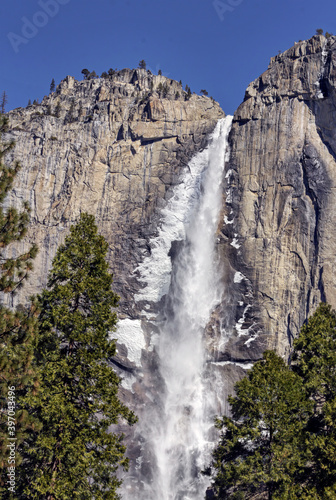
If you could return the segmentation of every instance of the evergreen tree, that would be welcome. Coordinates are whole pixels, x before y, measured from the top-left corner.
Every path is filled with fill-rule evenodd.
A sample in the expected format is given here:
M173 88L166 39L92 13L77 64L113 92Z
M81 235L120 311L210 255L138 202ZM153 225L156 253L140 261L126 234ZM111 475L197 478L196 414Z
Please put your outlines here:
M78 223L70 229L70 234L57 252L49 276L47 288L38 298L41 313L39 318L40 334L36 349L36 357L41 376L41 387L37 394L29 394L26 401L31 413L38 415L43 425L42 430L34 436L26 452L21 498L65 500L74 498L87 499L117 499L116 490L120 483L116 476L118 466L127 467L122 436L107 431L123 417L130 424L135 423L135 415L118 400L119 379L109 363L115 352L115 340L110 340L110 332L115 330L117 319L114 310L120 298L111 290L112 278L105 259L108 248L107 242L98 233L93 216L82 214Z
M165 82L162 88L162 91L163 97L167 97L168 93L169 93L169 87L167 83L168 82Z
M75 119L75 115L74 117L75 111L75 104L74 99L71 99L70 106L67 114L64 121L66 123L72 123Z
M138 65L139 68L142 69L146 69L146 64L145 60L141 60Z
M82 75L83 73L84 79L88 79L89 75L90 75L90 71L86 68L85 68L81 71Z
M5 113L6 104L8 103L8 100L6 92L4 91L2 95L0 107L0 111L2 115L3 114Z
M336 498L336 353L336 314L328 304L321 304L316 311L302 328L299 338L295 341L293 357L293 369L303 379L307 399L313 401L314 411L308 423L306 431L306 442L309 459L306 475L308 482L306 499L313 498L313 494L318 498Z
M55 90L55 82L54 78L53 78L50 85L50 93L53 93Z
M232 418L226 417L217 420L216 426L222 430L220 442L213 454L212 466L215 470L213 488L215 499L234 498L249 498L249 495L258 494L260 498L277 499L298 499L297 478L304 469L305 459L301 452L302 443L301 436L310 411L310 402L306 400L300 377L291 371L282 359L273 352L266 351L261 361L257 362L244 379L235 385L236 397L229 396L232 412Z
M0 424L0 492L1 498L18 498L8 490L7 480L9 444L14 442L8 439L15 436L15 448L24 441L30 428L39 426L36 420L19 406L19 399L26 391L28 386L36 387L38 380L34 373L32 362L33 354L33 341L37 331L36 317L38 313L33 303L30 308L19 307L16 311L8 309L4 305L0 305L0 400L2 412L2 418ZM14 142L4 143L0 140L0 272L0 292L7 293L13 292L22 285L32 267L32 262L37 252L37 246L33 246L25 253L12 258L8 257L11 243L22 240L26 232L29 218L29 210L26 204L21 212L12 207L4 209L3 203L11 188L14 179L19 169L19 165L9 166L5 164L5 156L14 146ZM8 119L0 114L0 139L7 130L8 126ZM20 456L16 453L15 466L20 466Z
M16 311L0 306L0 340L1 344L0 363L0 402L3 413L3 417L0 422L0 498L5 499L18 499L16 488L8 490L8 467L14 463L10 461L8 444L15 445L15 459L16 479L22 463L22 456L19 452L20 447L26 442L31 432L40 429L40 424L38 418L27 411L21 403L29 388L35 392L39 384L39 379L34 369L33 346L38 331L37 324L38 311L34 303L28 308L19 307Z
M61 113L61 105L59 101L58 101L55 108L55 117L59 118Z

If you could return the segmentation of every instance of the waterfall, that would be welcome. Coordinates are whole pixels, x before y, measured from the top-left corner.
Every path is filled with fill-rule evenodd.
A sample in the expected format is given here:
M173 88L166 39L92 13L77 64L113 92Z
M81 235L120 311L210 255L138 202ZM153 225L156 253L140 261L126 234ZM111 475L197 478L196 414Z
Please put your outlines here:
M214 410L211 401L215 396L207 366L204 342L204 331L214 309L221 302L222 292L216 247L216 233L222 201L222 179L225 160L228 153L227 140L233 117L226 117L218 122L206 149L199 153L189 162L188 169L181 184L176 187L172 196L162 213L162 222L158 237L151 242L151 255L138 268L142 281L147 284L135 300L158 301L163 295L165 305L158 321L158 339L156 347L159 357L160 373L164 383L164 391L158 416L152 416L146 440L151 444L157 467L153 482L140 500L199 500L205 497L206 482L200 471L209 463L212 446L210 436L213 429Z

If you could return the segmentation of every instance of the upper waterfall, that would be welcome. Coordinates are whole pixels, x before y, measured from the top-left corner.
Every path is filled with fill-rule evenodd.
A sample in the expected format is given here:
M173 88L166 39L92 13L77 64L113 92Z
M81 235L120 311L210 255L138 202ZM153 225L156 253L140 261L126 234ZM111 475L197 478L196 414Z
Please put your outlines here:
M152 407L146 419L151 423L145 436L152 448L155 472L153 483L146 485L144 493L138 497L144 499L178 500L187 499L194 500L204 498L205 484L200 472L209 459L211 435L215 413L211 398L215 398L213 380L210 385L203 340L205 328L216 305L221 301L222 291L220 284L219 260L216 254L216 234L221 206L223 169L228 151L228 136L233 118L229 116L218 122L207 147L190 161L182 181L176 188L162 214L162 222L158 236L151 241L151 254L138 268L141 280L147 284L136 300L158 300L165 294L164 307L157 318L158 334L157 350L159 357L160 373L164 383L162 398L153 414ZM171 252L172 246L179 241L173 258Z

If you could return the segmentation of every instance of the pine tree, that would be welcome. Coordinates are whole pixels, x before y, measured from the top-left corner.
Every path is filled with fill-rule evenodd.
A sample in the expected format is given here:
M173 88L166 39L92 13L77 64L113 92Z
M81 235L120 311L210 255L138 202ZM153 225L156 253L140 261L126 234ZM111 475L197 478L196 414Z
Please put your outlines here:
M26 401L31 413L39 416L43 426L26 449L27 453L25 464L21 498L65 500L74 498L89 499L118 499L116 490L120 483L116 476L118 466L127 467L122 436L108 431L111 425L116 424L121 417L131 424L135 422L135 416L118 398L119 379L109 363L115 352L115 341L110 339L110 334L115 328L117 320L114 310L118 302L118 296L111 290L112 278L106 261L107 243L98 233L93 216L82 214L78 223L70 229L70 234L57 252L49 276L47 288L38 298L41 313L39 318L40 334L36 350L36 356L41 376L41 387L37 394L30 394Z
M310 457L306 473L307 483L307 500L317 494L317 498L336 498L336 492L336 362L336 312L332 310L330 305L322 303L301 330L299 338L295 341L293 357L293 368L303 380L307 399L314 402L314 411L307 425L306 434L307 451Z
M50 93L53 93L55 90L55 82L54 78L53 78L50 85Z
M0 107L0 111L2 115L3 114L5 113L6 104L8 103L8 100L6 92L4 91L2 95Z
M71 99L70 106L65 118L64 122L67 123L72 123L75 119L74 115L75 111L75 104L74 99Z
M212 466L215 471L213 490L216 499L233 498L249 498L249 495L258 494L260 498L277 499L299 499L297 487L299 481L296 479L304 468L305 460L301 452L302 443L301 438L304 426L310 413L310 402L306 400L300 377L291 371L282 359L273 352L266 351L261 361L257 362L244 379L235 385L236 397L229 397L233 417L221 417L216 424L222 431L220 442L213 454Z
M33 345L38 332L37 323L38 310L33 302L29 308L19 307L16 311L0 306L0 341L1 345L0 364L0 398L3 414L0 423L0 498L5 499L18 498L16 489L12 491L8 489L8 468L11 464L8 445L15 445L15 467L18 472L22 464L22 457L18 450L26 442L31 432L40 429L39 420L25 409L21 403L29 388L35 392L39 384L39 380L34 368Z
M84 79L88 79L89 75L90 75L90 71L86 68L85 68L81 71L82 75L83 73Z
M146 64L145 60L140 60L138 66L140 69L146 69Z
M33 303L29 308L20 307L16 311L8 309L4 305L0 305L0 396L2 415L0 426L0 492L1 498L17 498L9 492L7 483L8 451L9 438L14 435L16 439L15 443L16 447L24 441L29 430L33 427L38 428L36 420L20 407L19 402L20 398L26 391L29 386L36 387L38 380L35 375L32 362L33 356L33 342L37 332L36 307ZM26 232L29 218L29 210L26 204L21 212L12 207L4 209L3 203L11 188L14 179L19 169L19 165L9 166L5 163L5 156L14 146L14 142L6 143L0 142L0 274L0 292L7 293L13 292L22 285L32 267L32 263L37 251L37 246L33 246L25 253L13 258L8 257L11 243L22 240ZM0 114L0 139L7 130L8 124L8 119ZM16 466L20 465L20 455L16 455ZM8 426L9 421L14 422L16 427ZM9 416L8 411L16 413Z
M60 102L58 101L55 108L55 117L59 118L61 113L61 108L62 110Z

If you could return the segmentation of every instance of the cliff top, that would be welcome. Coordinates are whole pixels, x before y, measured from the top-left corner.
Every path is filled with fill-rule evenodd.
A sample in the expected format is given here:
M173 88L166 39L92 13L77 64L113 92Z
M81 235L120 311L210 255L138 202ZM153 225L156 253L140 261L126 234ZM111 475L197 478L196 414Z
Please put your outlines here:
M62 112L62 105L67 101L73 100L75 105L81 102L87 111L85 115L90 121L95 109L88 109L90 102L93 106L96 102L109 101L113 103L118 99L126 99L128 104L132 106L140 106L157 99L163 100L183 102L189 101L191 105L198 105L201 101L209 103L209 108L220 108L219 104L211 97L201 96L191 92L188 85L184 90L181 83L162 75L155 75L149 70L139 68L135 69L126 68L109 74L105 72L102 77L94 77L90 76L80 81L69 75L60 82L55 91L44 97L41 103L36 102L25 107L17 108L10 112L8 116L15 117L31 115L35 116L42 115L48 115L59 116Z
M267 70L247 87L243 102L236 111L235 116L245 119L252 114L256 119L259 115L258 106L264 104L268 105L274 102L279 102L284 98L290 99L295 97L304 101L324 100L334 86L336 74L336 36L315 35L310 39L298 42L288 50L271 58L270 63Z

